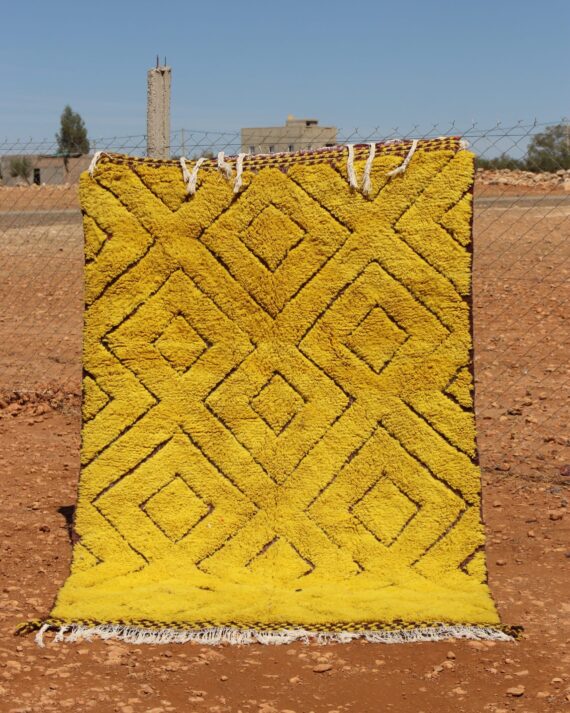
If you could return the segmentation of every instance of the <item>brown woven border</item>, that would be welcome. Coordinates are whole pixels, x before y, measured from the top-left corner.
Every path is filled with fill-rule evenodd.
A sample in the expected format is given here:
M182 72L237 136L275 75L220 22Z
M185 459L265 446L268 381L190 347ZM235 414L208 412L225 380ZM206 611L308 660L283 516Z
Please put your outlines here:
M345 145L339 145L312 150L266 154L246 154L243 163L244 170L255 170L267 167L285 168L293 164L312 164L329 163L337 161L345 161L347 157L347 150ZM176 159L160 159L128 156L124 154L103 152L97 163L101 164L108 163L134 165L144 165L153 167L178 166L180 161ZM433 139L419 139L416 151L428 151L447 150L457 152L463 148L460 137L453 136ZM376 155L392 155L406 157L412 145L412 139L379 142L375 143ZM354 144L354 155L356 161L368 158L371 145L367 143ZM217 159L213 158L204 160L199 170L218 170ZM234 166L238 156L228 156L223 159ZM187 160L189 168L195 164L195 160Z
M269 625L266 623L253 621L247 622L231 622L197 621L193 622L179 621L159 622L144 619L126 620L120 619L103 622L93 619L83 619L69 620L56 618L30 620L19 625L14 633L18 635L26 635L35 631L46 625L52 630L65 626L81 625L91 627L102 625L116 625L160 631L166 628L179 631L199 630L219 627L230 628L240 631L254 630L266 633L274 633L301 628L307 631L318 633L377 631L406 631L444 626L484 627L506 634L517 640L522 637L524 628L517 625L511 626L492 624L466 624L451 622L405 622L398 620L387 622L364 622L330 623L310 625L301 625L286 621Z

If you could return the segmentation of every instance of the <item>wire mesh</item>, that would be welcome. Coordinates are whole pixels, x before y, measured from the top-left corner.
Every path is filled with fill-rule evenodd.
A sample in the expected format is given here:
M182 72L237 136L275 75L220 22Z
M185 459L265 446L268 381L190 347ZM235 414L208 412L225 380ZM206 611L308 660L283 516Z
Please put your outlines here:
M456 135L467 138L478 159L474 199L474 256L473 289L476 389L476 409L482 467L497 473L523 473L536 478L550 478L569 460L568 395L570 384L568 371L569 335L568 329L570 234L570 130L567 120L545 124L520 122L511 126L479 127L476 123L462 129L454 124L392 129L348 130L313 127L312 132L259 129L252 144L251 134L180 129L172 134L170 155L193 158L261 149L308 150L334 142L339 144ZM24 395L79 396L81 375L82 283L83 256L81 219L77 187L79 173L86 169L92 156L64 158L58 155L55 141L33 141L0 142L0 409ZM113 151L142 157L146 151L145 135L91 139L91 150ZM529 146L556 130L559 142L542 150L549 160L550 172L545 173Z

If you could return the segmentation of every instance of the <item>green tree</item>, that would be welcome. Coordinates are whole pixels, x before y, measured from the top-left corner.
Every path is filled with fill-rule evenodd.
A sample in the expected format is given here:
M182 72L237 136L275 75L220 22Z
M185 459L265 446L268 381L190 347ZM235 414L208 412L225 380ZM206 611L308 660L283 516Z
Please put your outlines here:
M32 161L26 156L18 156L11 159L9 166L10 176L14 178L23 178L29 186L30 183L30 177L32 173L33 167Z
M527 155L527 169L536 172L543 171L550 172L554 172L560 169L570 169L570 124L566 123L549 127L544 131L535 135L529 143Z
M60 130L56 135L58 145L59 153L63 156L67 167L67 161L70 156L80 154L87 154L90 148L87 136L87 130L83 120L79 114L73 111L69 105L66 105L62 113L60 119Z

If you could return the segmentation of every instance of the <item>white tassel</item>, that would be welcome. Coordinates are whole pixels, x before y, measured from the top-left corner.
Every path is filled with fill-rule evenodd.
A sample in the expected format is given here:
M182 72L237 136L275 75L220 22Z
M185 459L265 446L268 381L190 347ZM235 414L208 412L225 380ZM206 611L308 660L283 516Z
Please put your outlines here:
M243 163L246 153L239 153L237 158L236 165L236 176L234 182L233 191L236 195L241 189L242 185L243 167Z
M70 627L66 625L62 625L57 632L54 637L54 642L56 643L60 642L65 641L65 634L70 628Z
M186 193L193 196L196 192L198 172L202 164L206 159L203 157L199 158L194 165L192 171L188 171L185 157L180 157L180 163L182 168L183 178L186 185Z
M369 155L366 162L364 172L362 186L362 190L365 196L369 196L372 190L371 179L371 171L376 151L376 143L369 143L370 148Z
M230 179L232 174L232 168L230 163L225 161L225 156L224 151L219 151L217 158L217 163L218 167L225 175L227 179Z
M416 150L418 144L418 140L414 138L410 149L402 164L387 174L391 177L404 173L408 166Z
M188 187L191 178L191 174L188 170L186 163L187 159L182 155L179 160L182 169L183 179L187 189L187 193L189 193Z
M374 631L365 633L366 640L372 643L406 643L430 641L438 641L452 639L488 640L503 641L512 641L513 637L506 633L490 627L478 626L450 625L442 625L435 627L429 627L395 631Z
M43 638L45 632L49 629L50 625L48 624L43 624L39 630L38 631L35 637L35 641L38 646L42 648L46 647L45 646Z
M105 152L101 151L96 151L93 156L89 166L88 168L88 172L91 177L93 177L96 166L98 162L101 157Z
M190 178L187 185L188 194L193 195L196 193L198 173L201 165L206 161L206 157L200 157L196 162L190 174Z
M104 624L95 626L75 625L61 627L54 638L55 642L64 642L91 641L95 636L104 639L117 639L133 644L164 644L194 642L210 645L225 643L240 645L255 643L270 645L288 644L297 641L305 643L313 641L319 644L338 643L347 643L361 637L372 643L405 643L425 641L441 641L455 638L462 639L506 641L514 641L513 637L497 628L481 626L451 625L437 625L412 629L392 630L319 632L302 629L288 629L272 632L226 627L214 627L200 630L156 629L147 629L118 624ZM43 635L50 625L45 623L38 632L35 639L38 646L44 647Z
M354 167L354 144L347 144L346 146L348 150L347 165L348 181L351 188L356 189L358 187L356 175Z

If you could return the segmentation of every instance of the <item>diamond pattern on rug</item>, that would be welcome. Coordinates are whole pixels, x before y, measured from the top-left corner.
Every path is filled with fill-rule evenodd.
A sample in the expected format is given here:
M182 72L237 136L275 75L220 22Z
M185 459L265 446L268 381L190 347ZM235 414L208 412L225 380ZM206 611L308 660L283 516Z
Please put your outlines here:
M241 236L243 241L247 246L262 262L271 272L275 272L288 253L300 243L305 234L304 230L290 218L278 210L274 205L270 204L260 212L252 222L243 232Z
M212 511L213 507L205 504L180 476L177 476L147 500L139 506L151 519L173 542L177 542L190 532L194 527Z
M58 596L53 615L64 621L145 622L199 629L210 626L266 629L304 627L340 631L418 623L498 624L498 616L485 579L479 472L476 461L470 348L470 231L473 158L455 140L421 142L403 175L388 177L406 155L393 144L378 147L370 172L374 190L367 199L348 185L345 153L247 160L239 195L211 161L203 164L195 196L186 196L179 165L102 155L95 174L81 177L81 198L90 244L86 272L84 419L82 434L82 469L76 523L79 538L70 576ZM366 157L360 148L354 170L361 176Z
M418 511L420 507L415 503L387 477L382 477L350 508L350 512L354 514L371 533L381 541L384 545L388 546L394 542Z
M386 313L381 307L375 306L364 318L348 338L346 345L350 348L378 374L387 363L392 359L399 347L403 345L409 337Z
M281 433L303 406L304 398L278 373L274 373L258 394L250 402L253 410L263 419L277 436Z
M182 316L176 316L169 324L154 343L160 352L172 365L179 372L187 371L202 354L208 349L208 345Z

